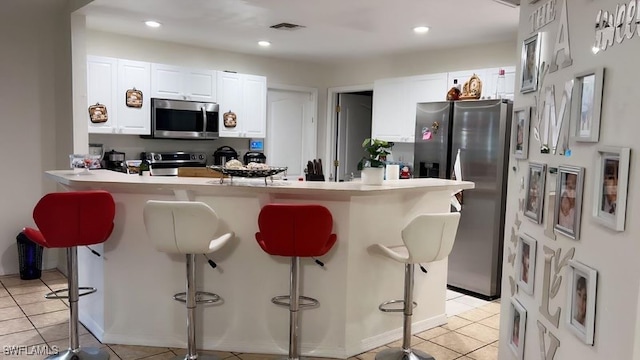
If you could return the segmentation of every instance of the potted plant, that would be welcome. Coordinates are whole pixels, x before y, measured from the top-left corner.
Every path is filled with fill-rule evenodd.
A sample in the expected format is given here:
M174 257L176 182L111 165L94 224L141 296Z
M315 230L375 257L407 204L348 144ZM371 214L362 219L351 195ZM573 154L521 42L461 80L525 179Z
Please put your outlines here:
M362 183L372 185L376 184L378 185L382 184L384 177L384 168L387 155L391 154L391 149L395 143L371 138L364 139L362 146L367 154L368 155L362 158L358 164L358 170L361 170Z

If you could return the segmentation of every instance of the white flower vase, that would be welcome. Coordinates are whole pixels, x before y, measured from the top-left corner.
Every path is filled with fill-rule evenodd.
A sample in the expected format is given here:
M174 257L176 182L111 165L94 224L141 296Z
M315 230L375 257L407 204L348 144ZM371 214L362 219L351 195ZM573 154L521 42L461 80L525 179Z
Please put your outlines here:
M382 185L384 178L384 167L367 167L362 170L361 174L362 184L367 185Z

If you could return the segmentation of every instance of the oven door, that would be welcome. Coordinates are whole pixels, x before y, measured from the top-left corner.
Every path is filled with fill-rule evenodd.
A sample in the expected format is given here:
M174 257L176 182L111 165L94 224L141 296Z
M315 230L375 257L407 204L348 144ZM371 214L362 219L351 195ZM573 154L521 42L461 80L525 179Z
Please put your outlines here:
M154 138L193 139L216 139L218 136L218 105L213 103L160 99L152 98L152 126Z

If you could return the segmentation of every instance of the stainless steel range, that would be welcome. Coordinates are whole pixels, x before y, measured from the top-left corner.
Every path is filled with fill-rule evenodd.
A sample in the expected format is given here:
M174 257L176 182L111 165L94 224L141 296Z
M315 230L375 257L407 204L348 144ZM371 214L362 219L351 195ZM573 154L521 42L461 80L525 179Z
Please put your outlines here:
M150 165L150 173L154 176L178 176L178 167L205 167L206 165L207 157L205 153L177 152L166 152L158 153L152 152L150 153L146 153L146 158Z

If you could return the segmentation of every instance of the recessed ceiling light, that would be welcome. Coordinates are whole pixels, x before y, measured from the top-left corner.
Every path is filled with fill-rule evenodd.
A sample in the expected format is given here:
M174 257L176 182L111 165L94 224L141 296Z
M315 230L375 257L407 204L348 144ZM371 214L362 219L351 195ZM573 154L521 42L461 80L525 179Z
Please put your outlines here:
M429 31L429 27L425 26L418 26L413 29L413 30L415 33L422 34L427 33Z
M151 20L147 21L145 21L145 25L149 27L156 28L160 27L162 25L159 22Z
M259 46L264 47L268 47L272 44L268 41L259 41L258 44Z

